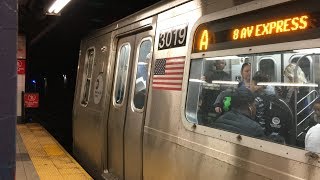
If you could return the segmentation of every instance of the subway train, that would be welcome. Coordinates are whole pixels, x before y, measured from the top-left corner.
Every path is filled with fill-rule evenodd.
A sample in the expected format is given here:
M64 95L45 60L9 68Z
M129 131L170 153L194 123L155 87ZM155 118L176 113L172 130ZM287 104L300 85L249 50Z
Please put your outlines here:
M73 152L76 159L95 179L173 179L177 180L190 179L221 179L225 180L244 179L256 180L261 179L311 179L318 180L320 176L320 161L318 153L305 149L305 135L311 127L310 123L317 114L313 108L318 99L320 79L320 1L316 0L193 0L177 0L175 1L162 1L87 35L81 42L76 87L73 110ZM253 87L264 92L270 89L270 95L266 96L263 113L264 122L257 122L257 96ZM238 122L239 128L225 128L216 125L218 121L228 127L223 117L239 109L238 116L233 116L228 122ZM259 129L260 135L256 136L252 131ZM259 74L264 78L257 79ZM242 128L253 128L246 131ZM248 113L243 116L242 111Z

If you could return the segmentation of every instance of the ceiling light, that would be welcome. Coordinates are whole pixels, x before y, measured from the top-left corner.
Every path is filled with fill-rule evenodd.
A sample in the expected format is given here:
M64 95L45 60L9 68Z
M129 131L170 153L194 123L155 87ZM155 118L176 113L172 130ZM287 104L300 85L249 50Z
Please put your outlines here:
M309 49L305 49L293 50L293 51L297 53L308 54L316 54L320 53L320 48L313 48Z
M49 13L54 13L56 14L60 12L62 8L66 6L70 1L71 0L56 0L51 6L48 10Z
M237 85L240 83L237 81L212 81L213 84L224 84L233 85Z
M296 87L318 87L318 84L310 83L302 84L304 83L289 83L273 82L260 82L262 83L257 83L258 86L281 86Z
M242 57L236 56L224 56L222 57L216 57L210 58L206 58L206 60L221 60L224 59L222 60L229 59L238 59Z

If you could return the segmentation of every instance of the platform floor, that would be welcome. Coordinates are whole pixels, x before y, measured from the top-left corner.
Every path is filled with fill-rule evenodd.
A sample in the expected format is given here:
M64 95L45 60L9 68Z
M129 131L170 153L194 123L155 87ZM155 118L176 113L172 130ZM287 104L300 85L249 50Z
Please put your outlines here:
M44 180L83 180L92 179L89 175L67 152L40 124L34 123L27 124L17 124L16 149L16 180L35 180L39 179Z

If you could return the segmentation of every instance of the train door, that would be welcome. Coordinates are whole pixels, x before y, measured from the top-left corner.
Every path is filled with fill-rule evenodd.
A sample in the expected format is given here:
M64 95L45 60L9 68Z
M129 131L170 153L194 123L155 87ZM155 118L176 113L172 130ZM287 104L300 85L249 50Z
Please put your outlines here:
M117 49L113 94L108 123L108 169L111 174L121 179L142 179L142 138L144 122L145 107L149 70L149 61L151 57L151 40L149 31L140 33L119 39Z
M109 87L108 80L108 74L107 70L109 67L109 61L108 57L110 52L107 46L110 42L110 34L106 34L99 37L90 37L82 42L81 51L75 96L73 116L73 153L78 160L83 163L88 172L95 177L101 176L102 166L103 143L104 128L103 130L105 108L106 106L106 101L108 102Z
M149 76L152 45L152 40L147 31L146 33L141 33L136 36L136 51L134 59L134 65L132 71L131 91L129 96L127 108L125 125L124 140L124 149L125 179L143 179L142 176L143 172L142 165L143 160L142 151L142 143L143 135L144 119L146 107L146 101L148 89L147 89L149 82Z

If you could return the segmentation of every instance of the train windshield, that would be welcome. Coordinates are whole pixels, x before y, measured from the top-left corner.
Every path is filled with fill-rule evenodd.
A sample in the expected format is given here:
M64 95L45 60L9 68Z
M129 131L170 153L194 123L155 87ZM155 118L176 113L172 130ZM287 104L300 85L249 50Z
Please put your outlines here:
M190 122L209 127L228 131L292 146L304 148L305 144L306 135L310 129L319 123L320 113L319 88L320 78L320 49L304 49L258 54L200 58L191 60L191 64L188 88L186 110L186 117Z

